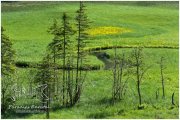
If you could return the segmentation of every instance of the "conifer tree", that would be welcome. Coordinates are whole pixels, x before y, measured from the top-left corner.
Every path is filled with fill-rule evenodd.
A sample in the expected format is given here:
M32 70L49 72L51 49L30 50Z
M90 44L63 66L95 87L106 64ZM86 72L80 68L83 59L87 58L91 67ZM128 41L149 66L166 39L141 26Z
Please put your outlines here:
M37 85L39 89L37 90L39 91L38 96L42 104L43 107L44 105L44 110L46 113L46 118L49 119L49 114L50 100L53 96L49 93L52 93L53 83L53 78L52 63L50 61L50 57L48 54L43 60L38 69L38 71L35 78L35 82Z
M1 63L2 67L1 71L2 70L1 74L2 74L1 88L2 92L1 95L2 93L1 102L1 107L2 115L5 114L6 111L9 104L12 104L13 100L12 102L11 96L12 92L11 94L11 88L13 84L13 78L12 76L15 71L14 60L14 56L15 52L12 48L12 43L8 36L5 35L4 32L5 31L3 27L1 27Z
M48 46L48 52L50 49L50 53L49 53L53 61L53 69L54 73L53 71L54 86L54 94L55 96L58 92L58 89L59 85L58 85L57 70L57 65L56 60L59 56L59 51L62 50L62 45L58 43L60 42L58 35L59 33L59 26L56 19L54 19L54 21L53 25L49 28L48 32L53 35L54 35L54 37L52 41Z
M62 81L63 79L62 88L63 94L62 92L63 100L63 106L65 103L65 94L67 93L66 74L66 69L65 71L66 65L66 60L67 56L69 56L71 50L70 50L72 46L71 42L70 37L71 36L74 34L74 30L72 28L70 23L69 22L69 18L66 13L63 13L62 19L62 23L60 27L59 25L58 27L57 22L54 22L54 25L51 27L50 32L55 36L52 43L49 44L50 49L53 51L54 55L57 54L59 58L62 58L63 62L63 76ZM54 53L54 50L58 50L56 51ZM54 58L55 60L55 57Z
M79 100L81 91L80 93L80 91L82 86L82 76L80 67L82 67L83 61L84 60L82 60L85 54L83 53L83 49L86 45L88 37L88 35L87 31L89 28L89 23L90 23L86 14L86 7L82 1L80 1L80 6L78 11L77 12L76 20L77 22L77 35L78 33L77 38L77 58L76 75L75 92L75 96L74 103L75 103ZM81 79L81 83L80 81Z
M9 75L13 73L15 69L14 68L14 55L15 53L13 49L12 48L12 43L9 38L9 37L4 34L5 29L2 27L1 28L1 41L2 39L1 44L1 48L2 46L1 50L1 54L2 68L2 75Z

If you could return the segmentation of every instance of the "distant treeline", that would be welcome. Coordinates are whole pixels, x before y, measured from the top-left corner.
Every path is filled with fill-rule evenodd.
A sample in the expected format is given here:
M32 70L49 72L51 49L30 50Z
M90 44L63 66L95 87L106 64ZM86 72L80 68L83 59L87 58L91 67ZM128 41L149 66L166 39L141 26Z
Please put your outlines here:
M21 6L23 6L23 9L25 8L27 9L31 9L31 6L40 5L40 6L53 5L62 4L60 5L65 4L76 4L79 2L77 1L1 1L2 5L1 3L1 10L2 12L13 11L18 11L22 10L22 7L18 7ZM104 4L122 5L133 6L138 6L151 7L155 6L153 7L160 7L175 9L179 9L179 2L177 1L88 1L85 3L101 4L101 5Z
M126 5L130 5L145 6L162 6L160 5L167 6L173 6L177 8L179 8L179 2L177 1L87 1L88 4L88 2L91 3L102 3L115 4ZM49 3L50 1L47 2L48 1L22 1L24 2L20 1L1 1L1 3L24 3L22 4L27 3L29 4L30 2L32 3L36 2L37 3L43 3L41 2L45 3L45 2ZM63 3L61 2L68 3L66 2L72 3L76 3L79 1L51 1L52 2L50 3L55 3L59 2Z

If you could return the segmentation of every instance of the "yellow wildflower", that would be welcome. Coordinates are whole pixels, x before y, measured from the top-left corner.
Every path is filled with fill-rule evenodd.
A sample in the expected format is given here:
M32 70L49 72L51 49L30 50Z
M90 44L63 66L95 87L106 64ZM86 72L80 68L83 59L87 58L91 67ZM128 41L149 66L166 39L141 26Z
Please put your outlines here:
M117 27L105 26L106 27L101 27L93 28L87 31L88 34L92 36L99 35L103 35L116 34L120 34L124 33L131 32L131 30L126 28Z

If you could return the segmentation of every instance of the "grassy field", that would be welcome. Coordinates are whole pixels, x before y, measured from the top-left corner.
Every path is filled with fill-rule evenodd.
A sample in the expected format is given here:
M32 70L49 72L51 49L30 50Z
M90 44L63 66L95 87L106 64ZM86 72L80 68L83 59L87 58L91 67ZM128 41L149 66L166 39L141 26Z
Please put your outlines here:
M87 3L88 14L89 18L92 22L91 28L104 27L115 27L126 28L132 31L125 33L121 34L117 33L118 34L103 35L99 34L91 37L90 42L87 46L88 48L102 46L112 46L116 44L123 46L131 46L135 45L148 46L165 46L178 47L178 10L176 9L158 7L132 6L125 5L100 3L93 2L91 3ZM23 2L23 3L19 2L9 6L2 4L2 25L7 29L7 33L14 42L14 47L17 52L17 61L37 61L41 60L41 57L45 51L47 44L51 41L52 37L51 35L47 33L48 28L52 25L54 19L57 18L59 19L64 11L68 13L74 23L75 12L78 8L78 3L65 2L55 3L50 3L33 2L28 4ZM107 14L110 10L112 14Z
M71 108L64 108L60 109L54 108L50 113L50 118L178 118L178 107L172 108L171 102L171 98L172 92L175 92L175 101L176 105L180 104L178 99L179 97L178 72L178 50L160 49L144 49L145 56L143 60L148 61L148 65L152 65L147 74L143 80L141 89L142 93L143 104L146 106L144 110L138 110L137 107L138 100L136 90L136 81L132 79L129 79L127 84L128 90L125 97L123 101L118 102L114 105L111 104L111 96L112 76L112 72L113 71L109 70L89 71L87 77L84 87L83 93L80 102L75 106ZM161 86L160 69L157 63L159 60L159 56L164 56L167 55L166 57L165 82L166 100L161 99L162 93ZM29 80L33 74L27 76L27 75L31 69L22 69L18 69L19 72L17 73L18 79ZM34 118L32 119L39 118L45 118L45 114L33 114L35 115L19 116L13 116L11 117ZM130 51L133 49L118 49L118 56L123 52L125 52L128 58ZM25 105L30 104L28 100L20 100L17 104ZM155 98L155 93L158 88L160 89L160 97L157 101ZM113 59L113 50L108 50L106 51ZM28 87L27 81L23 81L23 84Z
M137 82L132 79L128 80L128 90L124 100L118 102L114 105L111 104L112 79L112 70L110 69L104 70L105 63L92 54L88 54L88 60L87 64L94 66L101 65L101 70L89 71L87 77L80 102L72 108L63 108L57 109L55 108L50 111L50 118L177 118L179 117L179 101L178 60L179 35L178 24L179 14L177 6L178 3L172 2L160 2L157 4L143 4L136 2L87 2L88 17L92 21L91 28L88 32L92 33L86 48L85 49L87 50L95 48L104 48L107 50L99 50L98 52L106 53L110 56L109 60L112 64L114 55L114 49L107 49L117 45L125 48L119 48L117 52L119 56L124 51L128 57L133 48L133 47L140 46L144 47L144 60L147 66L152 65L147 74L146 74L141 86L142 94L142 99L145 109L141 110L137 110L138 98L135 84ZM53 37L47 31L52 24L55 18L59 19L64 11L68 13L71 19L71 22L75 23L74 19L76 15L75 12L78 8L79 4L78 2L16 2L14 3L2 3L1 6L2 11L1 15L2 19L2 25L13 42L16 53L16 62L28 62L37 63L42 60L47 46L51 41ZM32 74L28 74L32 68L17 68L16 75L20 83L27 87ZM161 55L165 57L165 86L166 98L165 100L161 99L162 94L161 89L160 67L157 63L160 59ZM27 114L23 115L19 114L10 114L9 118L31 118L35 119L40 118L45 118L45 114ZM171 96L174 91L175 93L175 101L176 107L172 108L171 101ZM16 104L29 104L27 99L18 100ZM160 89L160 97L157 101L155 98L155 93L158 88Z

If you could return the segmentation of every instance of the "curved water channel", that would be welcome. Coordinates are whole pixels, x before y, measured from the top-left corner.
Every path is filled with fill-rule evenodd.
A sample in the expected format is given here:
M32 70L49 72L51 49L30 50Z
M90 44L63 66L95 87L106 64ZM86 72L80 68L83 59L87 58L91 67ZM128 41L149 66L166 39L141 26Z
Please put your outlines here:
M102 52L96 51L91 54L94 55L100 60L104 63L104 68L102 69L106 70L109 69L113 67L113 63L110 59L110 54L109 56L106 52Z

